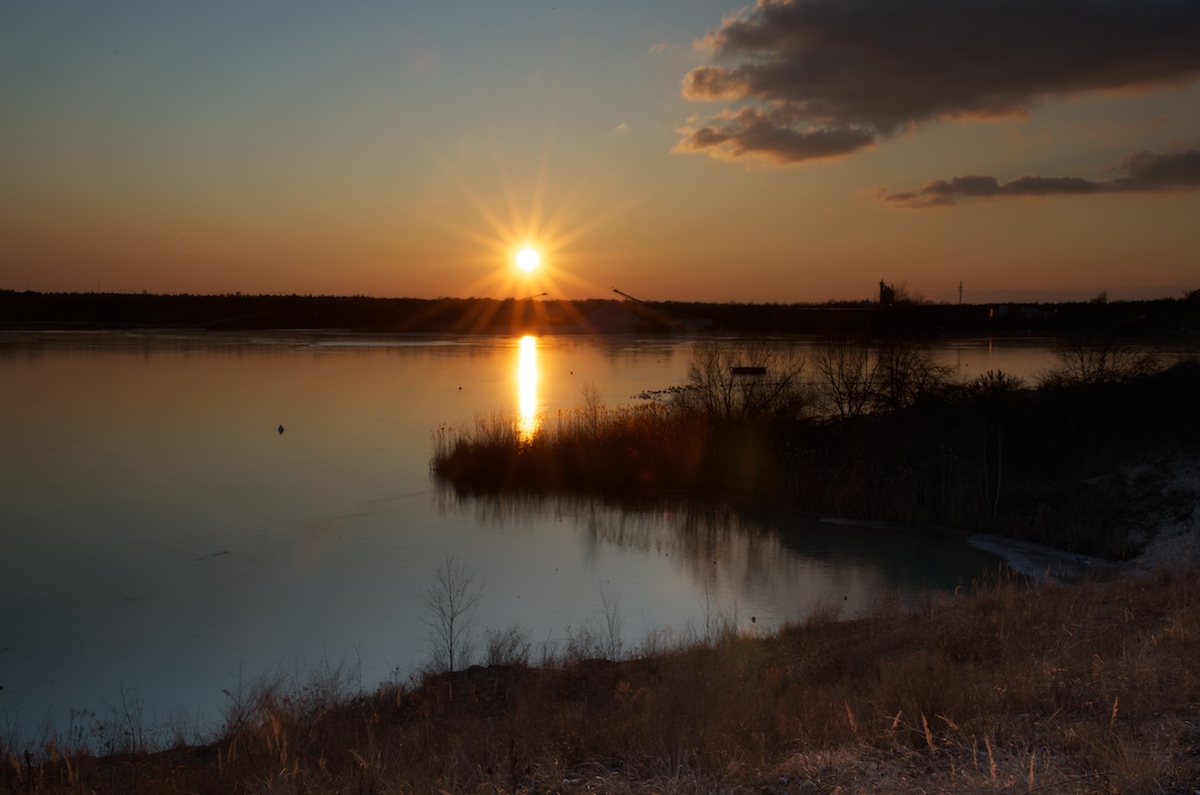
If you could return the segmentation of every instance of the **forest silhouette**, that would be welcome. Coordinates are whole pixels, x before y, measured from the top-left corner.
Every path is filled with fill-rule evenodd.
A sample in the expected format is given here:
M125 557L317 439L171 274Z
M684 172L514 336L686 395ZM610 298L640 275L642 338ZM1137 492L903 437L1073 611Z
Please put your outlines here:
M221 331L281 329L341 330L366 332L529 333L725 331L729 332L835 334L870 326L880 317L903 316L910 327L923 332L961 334L1033 332L1054 333L1087 326L1129 334L1178 334L1196 330L1200 321L1200 289L1178 297L1141 301L1109 301L1102 296L1086 302L1036 303L940 304L900 299L888 305L875 300L761 304L595 299L584 300L460 298L379 298L363 296L244 295L172 295L105 293L49 293L0 290L0 329L76 328L81 329L180 328Z

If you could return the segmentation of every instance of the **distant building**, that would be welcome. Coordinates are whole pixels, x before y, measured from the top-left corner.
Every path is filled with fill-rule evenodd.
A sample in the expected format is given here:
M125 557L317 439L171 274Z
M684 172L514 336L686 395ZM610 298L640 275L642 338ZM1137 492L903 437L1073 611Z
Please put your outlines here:
M882 279L880 282L880 295L879 300L881 306L889 306L895 303L895 288L886 284Z

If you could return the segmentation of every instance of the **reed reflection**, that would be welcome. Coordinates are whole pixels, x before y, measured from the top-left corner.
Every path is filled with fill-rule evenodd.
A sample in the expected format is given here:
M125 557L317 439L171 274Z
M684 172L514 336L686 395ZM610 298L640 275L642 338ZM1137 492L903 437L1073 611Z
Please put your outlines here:
M526 335L520 339L517 379L518 383L518 415L517 422L520 441L525 444L531 441L540 426L537 395L538 379L537 356L537 338L531 335Z
M437 492L439 509L473 513L478 524L500 530L533 527L537 522L549 520L576 528L586 569L595 567L605 547L662 555L690 577L698 593L712 594L729 609L735 607L778 623L802 617L821 607L847 619L859 616L892 599L911 606L926 591L949 591L1004 567L999 557L970 545L965 535L912 527L835 522L741 509L721 501L689 500L639 507L610 503L594 497L566 494L542 495L489 494L472 496L442 485Z

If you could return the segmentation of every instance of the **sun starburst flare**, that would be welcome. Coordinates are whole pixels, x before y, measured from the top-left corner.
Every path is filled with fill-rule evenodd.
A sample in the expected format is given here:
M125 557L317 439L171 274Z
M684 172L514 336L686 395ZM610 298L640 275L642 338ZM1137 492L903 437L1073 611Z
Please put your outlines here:
M468 253L459 260L482 274L456 291L461 295L504 299L545 296L553 300L608 294L606 286L581 274L582 269L610 259L598 251L580 249L582 240L649 199L652 190L638 196L624 196L615 203L597 210L593 204L603 181L602 159L582 169L576 184L560 196L548 200L552 136L548 135L534 179L528 180L529 201L520 201L501 145L493 137L493 155L500 184L499 201L487 196L465 179L432 144L426 143L426 150L448 180L466 200L477 216L475 224L437 214L428 214L427 218L468 243ZM479 318L480 324L491 318Z

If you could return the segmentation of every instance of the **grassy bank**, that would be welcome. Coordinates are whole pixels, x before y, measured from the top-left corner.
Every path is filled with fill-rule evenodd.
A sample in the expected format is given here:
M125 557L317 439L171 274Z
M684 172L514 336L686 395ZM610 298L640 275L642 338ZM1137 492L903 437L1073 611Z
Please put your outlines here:
M537 435L523 439L508 418L483 419L469 429L442 428L435 436L433 466L438 475L463 493L543 493L561 491L603 495L616 500L644 500L715 495L814 513L993 532L1113 560L1136 556L1146 539L1147 500L1162 508L1167 461L1179 455L1195 461L1200 447L1200 417L1195 408L1200 389L1200 365L1188 361L1165 370L1117 380L1055 380L1030 388L993 374L964 385L932 384L886 410L832 416L802 409L817 401L790 400L787 411L719 415L692 402L671 400L613 409L594 404L546 418Z
M262 684L239 696L219 736L212 743L153 751L135 743L101 759L64 747L42 747L43 760L0 746L0 791L18 793L278 792L283 793L712 793L1009 792L1013 793L1192 792L1200 783L1200 599L1191 570L1052 589L1012 581L988 583L969 593L931 597L915 609L886 605L869 618L842 623L817 616L766 639L725 631L690 644L665 647L617 663L587 658L582 649L528 665L528 643L499 644L493 666L428 675L366 695L354 693L336 677L306 685Z

